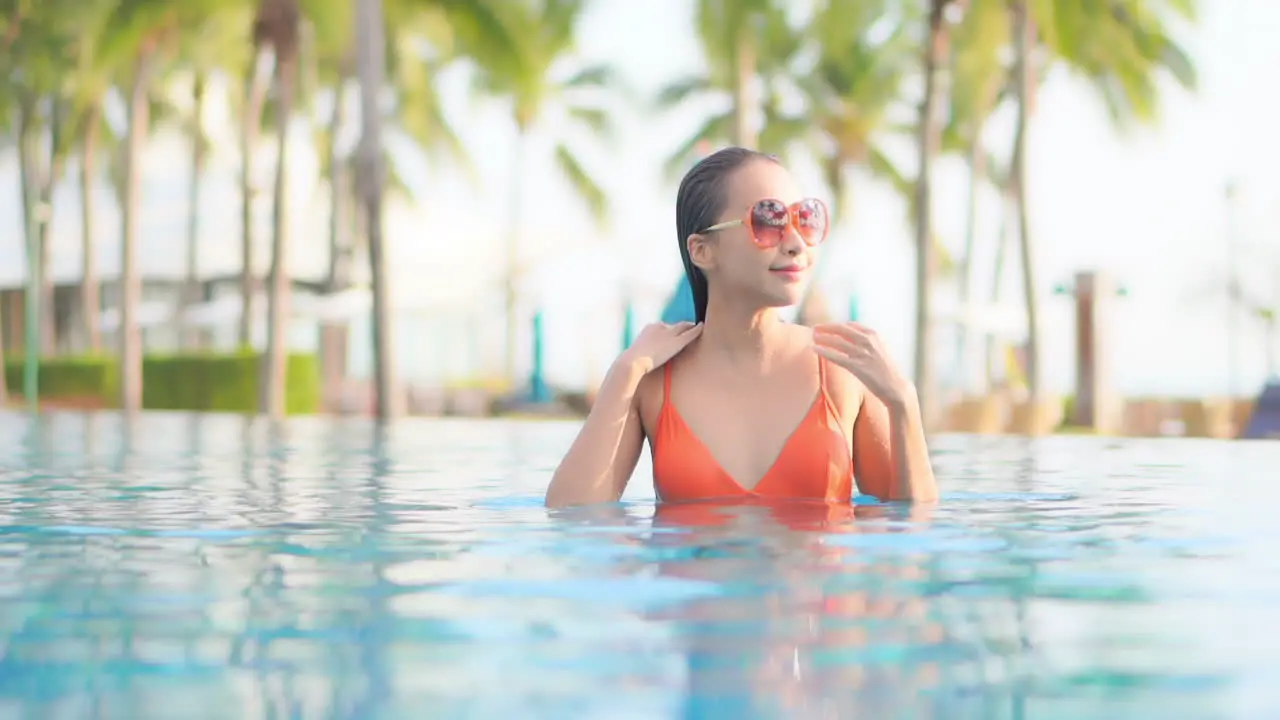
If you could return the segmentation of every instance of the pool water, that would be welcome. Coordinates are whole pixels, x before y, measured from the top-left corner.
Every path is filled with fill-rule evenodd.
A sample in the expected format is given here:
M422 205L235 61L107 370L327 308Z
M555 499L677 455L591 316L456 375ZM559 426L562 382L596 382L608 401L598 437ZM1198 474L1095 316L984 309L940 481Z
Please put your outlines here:
M577 427L571 423L409 420L383 431L362 420L302 419L279 425L227 416L148 414L127 423L113 414L0 415L0 718L850 718L1255 718L1280 716L1280 641L1272 637L1280 611L1279 442L941 436L932 441L944 502L931 510L864 501L843 508L804 504L655 506L645 460L621 504L549 514L541 492Z

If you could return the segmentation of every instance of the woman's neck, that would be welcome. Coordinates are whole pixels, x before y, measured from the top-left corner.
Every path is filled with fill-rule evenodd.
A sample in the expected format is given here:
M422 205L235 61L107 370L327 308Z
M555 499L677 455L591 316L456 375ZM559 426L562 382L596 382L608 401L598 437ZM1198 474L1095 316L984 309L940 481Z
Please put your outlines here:
M708 305L705 321L699 343L704 352L709 352L730 363L746 364L762 368L779 347L778 339L783 330L782 323L775 308L736 310L730 305L711 301Z

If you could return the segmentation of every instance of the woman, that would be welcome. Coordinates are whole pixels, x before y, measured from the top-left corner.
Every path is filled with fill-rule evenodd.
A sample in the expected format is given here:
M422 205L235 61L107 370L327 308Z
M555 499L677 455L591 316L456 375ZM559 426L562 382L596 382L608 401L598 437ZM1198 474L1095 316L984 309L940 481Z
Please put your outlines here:
M776 309L797 304L813 260L813 249L828 233L828 217L822 202L802 195L790 174L772 156L733 146L702 159L684 178L678 191L676 216L680 251L693 292L697 323L648 325L608 371L587 421L550 482L545 501L551 507L617 501L625 489L646 437L651 447L655 490L661 502L718 498L850 501L853 488L883 500L933 501L937 494L914 388L892 363L876 333L856 323L830 324L809 328L779 321Z

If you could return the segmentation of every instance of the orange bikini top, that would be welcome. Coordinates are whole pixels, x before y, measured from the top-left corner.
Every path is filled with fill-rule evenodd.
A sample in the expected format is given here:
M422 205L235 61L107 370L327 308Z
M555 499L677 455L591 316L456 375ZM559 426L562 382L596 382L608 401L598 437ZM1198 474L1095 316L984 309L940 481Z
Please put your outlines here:
M671 399L672 362L665 365L663 403L657 422L655 437L651 438L654 490L661 501L674 502L720 498L772 498L801 499L846 503L851 502L853 482L852 459L848 443L828 394L825 373L826 359L819 358L819 390L811 407L787 440L773 464L753 488L747 489L727 473L683 420Z

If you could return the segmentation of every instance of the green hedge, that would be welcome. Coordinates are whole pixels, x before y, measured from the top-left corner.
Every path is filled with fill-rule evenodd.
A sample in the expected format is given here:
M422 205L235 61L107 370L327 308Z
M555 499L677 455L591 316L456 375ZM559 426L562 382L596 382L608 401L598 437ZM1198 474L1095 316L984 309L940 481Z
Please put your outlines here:
M1061 425L1062 428L1074 427L1076 399L1075 395L1071 394L1063 397L1063 419Z
M143 362L143 405L144 409L251 413L257 410L261 355L247 351L227 354L183 354L146 356ZM39 394L42 398L99 397L108 406L118 405L118 367L115 359L106 357L50 358L40 361ZM314 355L295 354L289 357L286 408L291 415L319 412L321 394L318 361ZM5 364L5 380L11 392L21 394L23 366L22 359L8 358Z
M38 396L46 398L94 397L108 399L108 404L114 405L118 396L118 383L119 375L114 358L98 356L45 358L41 360L38 382ZM4 363L5 382L11 394L23 393L23 380L24 364L22 359L10 357Z

